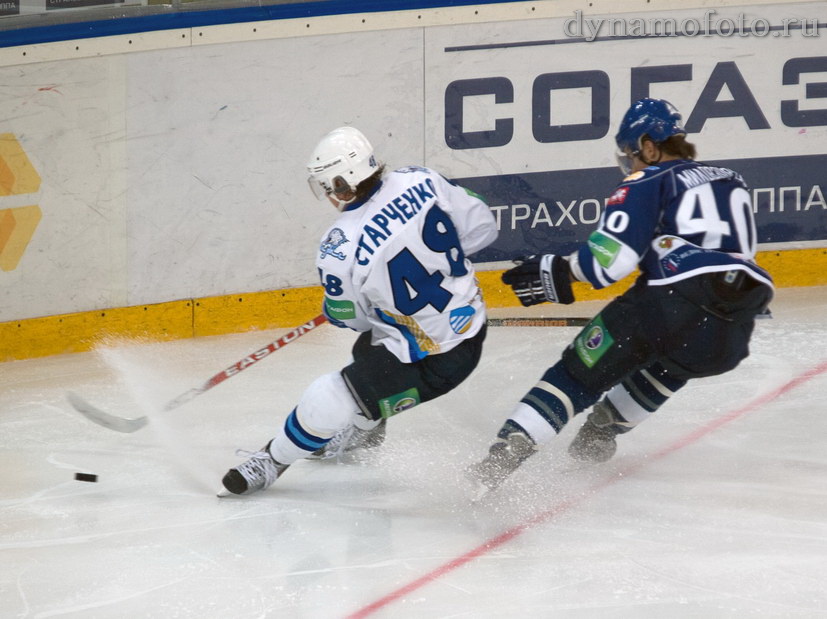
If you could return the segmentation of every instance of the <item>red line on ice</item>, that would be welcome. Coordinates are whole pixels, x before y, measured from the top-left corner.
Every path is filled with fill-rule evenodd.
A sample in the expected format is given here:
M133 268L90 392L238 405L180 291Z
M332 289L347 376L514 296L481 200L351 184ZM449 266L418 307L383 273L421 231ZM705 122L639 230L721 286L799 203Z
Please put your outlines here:
M577 497L558 503L549 509L489 540L477 547L463 554L352 613L345 619L361 619L369 616L452 571L505 544L529 529L571 509L588 500L595 491L611 485L655 461L692 444L713 431L769 403L813 378L827 372L827 360L789 381L781 386L718 418L660 450L645 460L627 467L611 477L595 484L589 489L593 492L584 493Z

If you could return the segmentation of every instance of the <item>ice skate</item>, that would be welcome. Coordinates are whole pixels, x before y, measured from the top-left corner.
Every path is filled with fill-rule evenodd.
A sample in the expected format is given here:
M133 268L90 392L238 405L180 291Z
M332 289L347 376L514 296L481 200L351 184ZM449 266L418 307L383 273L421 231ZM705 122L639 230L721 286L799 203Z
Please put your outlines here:
M610 405L603 400L595 404L594 408L570 445L568 451L570 456L577 461L588 463L604 463L613 457L617 449L615 438L622 430L615 422Z
M290 466L276 462L269 453L269 443L258 452L249 452L242 450L236 451L237 455L248 455L249 459L226 473L222 481L227 493L238 495L245 495L268 488ZM219 493L219 496L226 496L226 493Z
M311 454L308 459L328 460L358 450L373 449L383 444L386 436L386 420L382 419L375 427L367 430L351 425L335 434L333 438L323 447Z
M511 474L527 459L536 452L538 448L535 442L523 431L508 427L509 423L507 423L496 442L490 447L488 456L479 463L472 466L467 470L466 474L478 487L479 493L478 498L499 487L507 477Z

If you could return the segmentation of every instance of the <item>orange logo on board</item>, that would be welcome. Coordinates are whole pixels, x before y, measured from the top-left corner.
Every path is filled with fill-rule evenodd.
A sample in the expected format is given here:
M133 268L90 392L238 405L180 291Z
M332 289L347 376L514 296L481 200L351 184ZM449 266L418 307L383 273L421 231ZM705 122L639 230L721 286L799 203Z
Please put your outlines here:
M19 207L0 209L0 270L11 271L16 268L41 219L41 210L37 204ZM2 197L34 194L40 189L41 179L19 142L12 133L2 133L0 137L0 206L2 206Z

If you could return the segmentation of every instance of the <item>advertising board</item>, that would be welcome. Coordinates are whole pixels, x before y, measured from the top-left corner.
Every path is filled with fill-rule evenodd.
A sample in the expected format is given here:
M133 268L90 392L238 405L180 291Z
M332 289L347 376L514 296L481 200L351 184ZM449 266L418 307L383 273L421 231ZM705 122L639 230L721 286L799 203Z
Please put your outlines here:
M426 148L429 166L449 169L465 185L485 196L498 218L502 231L495 245L474 257L480 261L498 261L540 251L568 252L585 239L598 220L604 205L622 176L614 161L614 136L620 119L630 103L646 96L668 99L682 112L689 140L698 146L699 159L738 170L751 187L760 247L827 245L827 33L827 11L810 7L805 15L789 7L764 7L745 12L704 9L587 19L578 10L567 18L435 29L426 31Z

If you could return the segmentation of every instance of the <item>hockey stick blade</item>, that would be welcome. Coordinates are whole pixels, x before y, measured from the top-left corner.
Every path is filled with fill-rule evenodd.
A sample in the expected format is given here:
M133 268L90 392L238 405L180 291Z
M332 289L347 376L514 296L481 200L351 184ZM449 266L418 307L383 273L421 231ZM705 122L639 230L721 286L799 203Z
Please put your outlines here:
M165 412L179 407L270 355L277 350L294 341L304 334L327 321L325 314L321 314L306 323L295 328L286 334L262 348L254 352L210 378L200 387L192 388L173 399L162 408ZM112 430L125 433L132 433L144 427L148 422L148 417L124 418L108 413L90 404L75 393L67 392L67 399L73 408L95 423Z
M126 418L112 415L92 405L76 394L72 392L67 392L66 396L73 408L95 423L102 426L115 431L125 433L131 433L141 429L148 423L148 417Z
M166 404L163 409L165 411L169 411L179 407L195 398L206 390L202 387L200 388L194 388L178 396Z
M506 318L489 318L487 321L488 326L539 326L543 327L562 326L586 326L591 320L591 318L577 317L508 317Z

